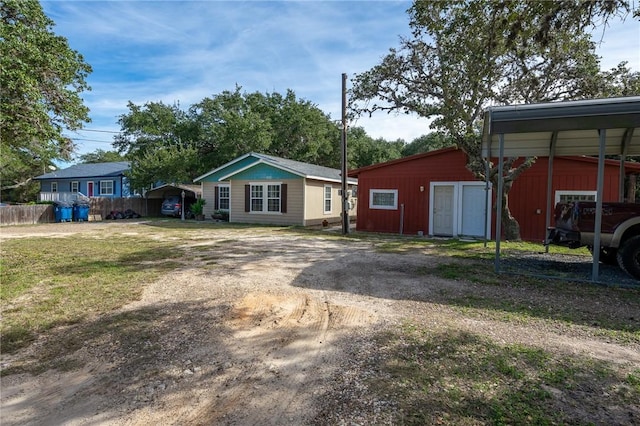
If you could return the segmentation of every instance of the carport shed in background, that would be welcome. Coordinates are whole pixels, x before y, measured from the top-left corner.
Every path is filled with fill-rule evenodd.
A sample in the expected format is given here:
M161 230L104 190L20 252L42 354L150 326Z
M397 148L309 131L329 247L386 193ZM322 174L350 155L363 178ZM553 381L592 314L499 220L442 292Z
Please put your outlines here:
M162 185L147 191L144 195L147 205L147 209L155 215L160 216L161 212L161 206L164 199L170 196L177 196L181 197L183 192L188 196L195 198L202 198L202 190L201 185L185 184L164 184ZM149 206L149 201L153 201L153 207Z
M620 157L620 182L619 201L623 201L624 181L624 164L627 156L640 156L640 96L536 104L489 107L485 110L482 146L482 155L485 159L498 158L498 189L497 187L496 244L495 271L500 273L500 254L502 203L504 182L503 171L503 158L508 157L549 157L549 168L547 186L547 198L546 227L550 226L552 206L551 190L553 163L554 156L590 155L598 157L598 166L595 227L592 275L591 280L597 283L599 276L599 256L600 238L602 215L604 164L605 155L615 155Z

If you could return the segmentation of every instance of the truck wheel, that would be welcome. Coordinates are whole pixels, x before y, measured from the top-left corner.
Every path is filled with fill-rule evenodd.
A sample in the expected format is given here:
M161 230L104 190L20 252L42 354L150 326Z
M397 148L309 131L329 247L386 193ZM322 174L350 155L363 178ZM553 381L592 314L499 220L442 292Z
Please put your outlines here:
M636 279L640 280L640 235L632 237L625 241L618 251L617 258L618 264L620 268Z
M599 260L602 263L608 265L617 265L617 249L613 248L606 248L604 247L600 249ZM593 256L593 247L589 246L588 248Z

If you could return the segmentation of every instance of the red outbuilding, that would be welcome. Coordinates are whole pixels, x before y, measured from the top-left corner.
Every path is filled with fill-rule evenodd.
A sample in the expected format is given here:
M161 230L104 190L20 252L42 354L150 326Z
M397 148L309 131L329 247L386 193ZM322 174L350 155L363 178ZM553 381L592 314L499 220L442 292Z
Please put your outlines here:
M358 178L358 206L357 231L364 231L452 237L494 238L495 211L494 207L495 191L484 182L477 180L466 167L467 157L464 152L455 148L447 148L361 168L350 172L349 176ZM512 215L519 221L522 240L541 241L545 238L546 224L548 157L541 157L515 181L509 195L509 205ZM579 200L594 200L596 196L598 162L596 158L586 157L555 157L553 164L552 198L554 206L558 201ZM605 160L603 201L618 201L620 176L618 160ZM624 172L628 175L640 174L640 163L626 162ZM487 205L493 214L487 215Z

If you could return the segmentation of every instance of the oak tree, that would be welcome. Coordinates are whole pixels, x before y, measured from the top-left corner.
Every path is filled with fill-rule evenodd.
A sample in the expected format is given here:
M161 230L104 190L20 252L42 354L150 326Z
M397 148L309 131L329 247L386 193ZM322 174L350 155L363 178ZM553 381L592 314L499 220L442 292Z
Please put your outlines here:
M468 167L478 179L485 179L485 163L481 155L481 139L480 124L484 110L488 105L539 102L586 98L607 93L609 82L622 80L620 69L602 73L589 30L597 23L603 23L615 13L628 13L628 4L621 0L608 1L602 0L589 1L571 0L549 2L480 0L471 2L462 0L434 2L419 0L409 9L411 36L401 39L399 49L393 49L372 69L355 76L351 96L351 108L355 115L377 111L402 111L431 119L431 127L448 135L468 155ZM535 161L534 157L522 159L508 158L504 160L503 224L506 239L520 239L519 225L508 209L508 194L515 179ZM491 163L488 177L497 188L497 164Z
M63 134L67 130L76 130L89 121L88 110L79 94L90 89L85 80L92 70L80 53L70 48L66 39L53 33L54 22L45 15L38 0L5 0L0 3L0 73L2 77L2 86L0 92L0 177L3 194L8 190L18 190L30 184L32 177L43 173L53 160L69 160L74 148L72 141ZM28 201L17 198L27 197L14 194L15 201Z

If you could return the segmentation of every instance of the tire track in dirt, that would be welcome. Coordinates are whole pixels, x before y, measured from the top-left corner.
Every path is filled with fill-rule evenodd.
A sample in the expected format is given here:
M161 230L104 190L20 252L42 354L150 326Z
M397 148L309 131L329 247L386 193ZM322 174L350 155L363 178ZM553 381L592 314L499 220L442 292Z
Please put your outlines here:
M328 368L340 355L336 347L332 344L341 333L353 327L369 324L374 320L372 315L356 308L334 305L325 297L321 299L312 297L308 294L280 294L250 293L237 303L231 315L229 323L232 328L235 344L233 362L236 375L225 382L224 391L198 404L201 408L187 419L188 423L261 425L272 424L301 424L312 411L313 395L319 395L326 377L330 372Z

